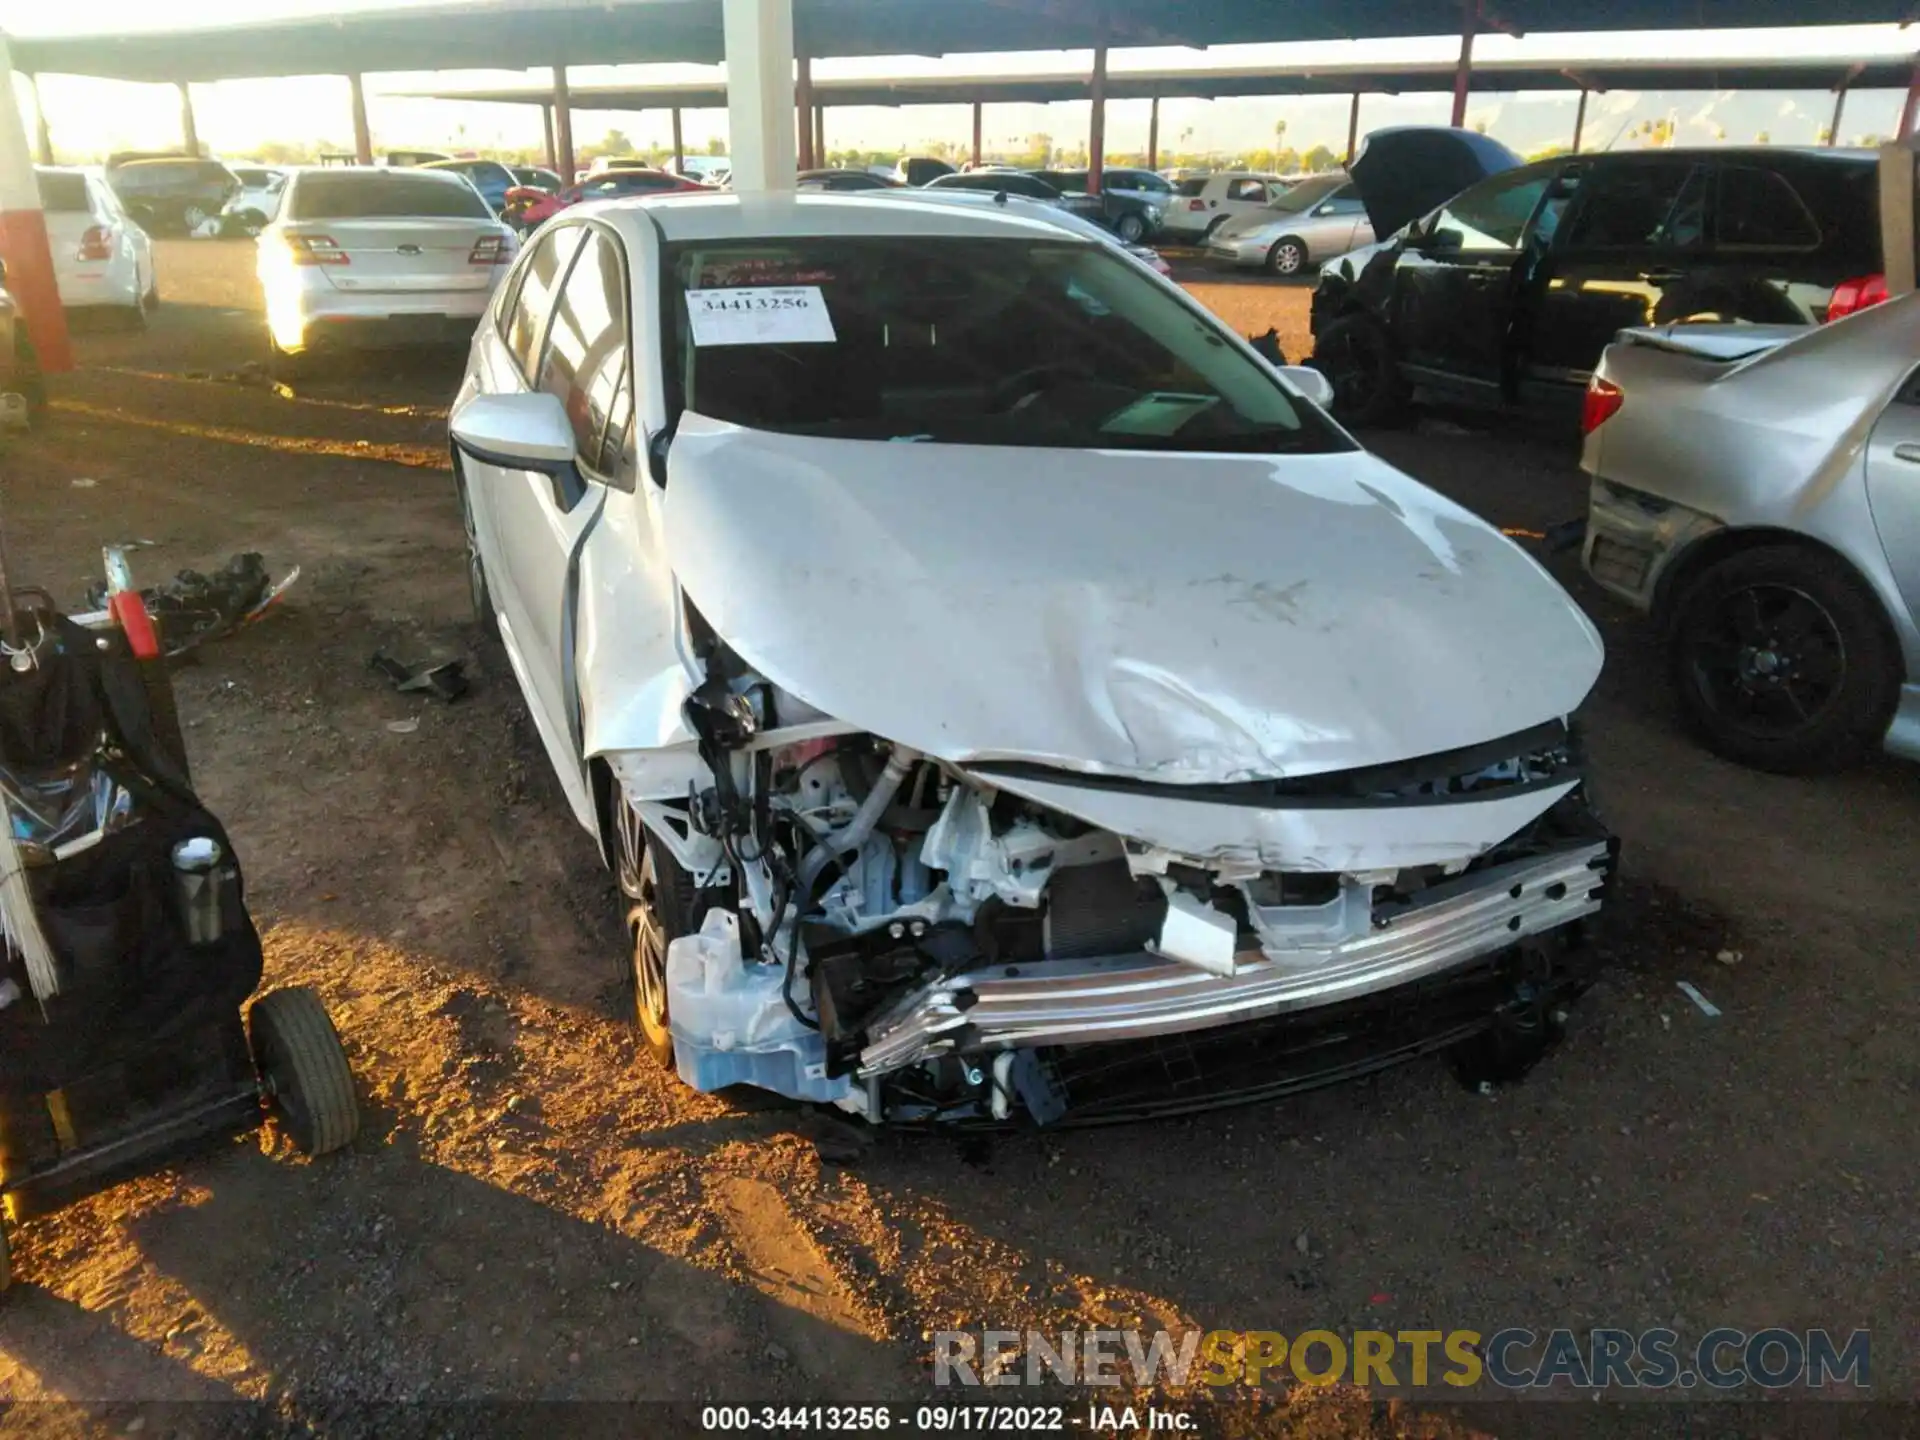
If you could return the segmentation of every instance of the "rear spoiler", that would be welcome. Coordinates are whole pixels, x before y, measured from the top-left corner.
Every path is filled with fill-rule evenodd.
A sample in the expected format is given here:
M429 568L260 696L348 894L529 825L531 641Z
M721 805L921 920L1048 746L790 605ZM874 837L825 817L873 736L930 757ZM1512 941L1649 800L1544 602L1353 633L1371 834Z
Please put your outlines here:
M1810 327L1782 325L1719 325L1674 324L1659 327L1630 329L1619 332L1615 342L1660 350L1704 361L1729 365L1751 359L1807 334Z

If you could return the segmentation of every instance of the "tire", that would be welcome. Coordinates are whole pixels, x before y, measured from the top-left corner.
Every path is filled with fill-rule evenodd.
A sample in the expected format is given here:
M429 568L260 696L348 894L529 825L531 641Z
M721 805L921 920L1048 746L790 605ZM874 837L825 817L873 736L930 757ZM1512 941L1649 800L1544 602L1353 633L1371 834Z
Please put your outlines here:
M1122 241L1129 244L1140 244L1147 235L1147 224L1139 214L1129 213L1121 216L1115 225L1115 234Z
M352 1074L337 1033L320 998L306 987L287 987L256 1000L249 1013L249 1035L254 1058L275 1113L297 1147L309 1155L327 1154L352 1142L359 1118Z
M148 323L148 312L145 304L143 300L130 306L120 307L119 318L122 329L135 332L146 330Z
M1797 545L1769 545L1734 553L1691 578L1674 604L1668 634L1668 672L1690 725L1712 751L1745 766L1778 773L1801 774L1837 770L1855 762L1876 745L1892 715L1904 671L1879 601L1843 561L1819 550Z
M1308 247L1296 237L1288 236L1277 241L1269 251L1265 263L1265 268L1273 275L1291 279L1304 271L1309 259Z
M629 945L623 971L628 1006L647 1048L665 1070L675 1068L665 983L666 950L673 940L697 930L705 907L691 877L659 842L647 833L616 784L613 796L614 857Z
M306 378L312 373L312 358L308 352L289 352L281 349L269 330L266 340L268 355L268 370L273 379L284 383Z
M477 537L477 527L472 511L468 485L457 457L455 463L456 489L461 511L467 551L467 563L470 597L476 625L490 641L498 642L500 637L498 614L492 600Z
M1229 218L1224 215L1216 215L1210 219L1201 234L1198 243L1203 246L1208 243L1216 230Z
M1390 339L1383 328L1366 314L1352 314L1335 319L1316 337L1312 362L1335 386L1333 413L1342 422L1365 426L1387 426L1407 419L1409 390L1399 373Z
M192 235L210 218L209 212L202 206L194 202L188 202L181 207L179 214L180 223L185 234Z

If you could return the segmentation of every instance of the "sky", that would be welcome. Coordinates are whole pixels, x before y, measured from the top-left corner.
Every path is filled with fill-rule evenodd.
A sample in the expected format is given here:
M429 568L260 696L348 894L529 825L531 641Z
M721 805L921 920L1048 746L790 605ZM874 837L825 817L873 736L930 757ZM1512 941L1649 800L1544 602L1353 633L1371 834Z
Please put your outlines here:
M1920 44L1920 32L1886 24L1793 31L1663 32L1658 34L1485 36L1476 42L1476 60L1582 60L1644 57L1733 59L1782 55L1910 55ZM1829 92L1614 92L1590 100L1584 142L1597 149L1646 120L1673 119L1677 144L1751 141L1764 131L1775 143L1812 143L1832 116ZM540 145L539 111L532 107L414 99L388 93L413 89L537 83L529 71L452 71L369 76L365 82L376 146L479 150ZM197 84L193 92L199 137L216 153L239 158L265 142L349 141L347 82L336 76ZM1254 97L1162 102L1162 150L1230 153L1269 146L1282 119L1290 147L1344 149L1348 105L1344 97ZM171 87L45 76L39 91L62 160L93 158L115 148L160 148L180 141L178 100ZM0 0L0 29L15 35L127 32L154 28L229 23L316 13L315 0L175 0L163 9L146 0L96 0L70 13L43 0ZM1457 36L1399 41L1114 50L1111 69L1451 60ZM828 146L911 153L971 136L971 112L966 106L840 107L827 112ZM1000 75L1085 68L1088 52L1033 52L1021 54L819 60L815 76ZM1576 103L1573 94L1475 92L1467 118L1521 151L1570 140ZM1087 103L987 106L983 135L988 151L1023 149L1034 134L1071 146L1087 138ZM670 142L667 113L575 112L574 136L583 147L616 127L641 148ZM1447 122L1450 96L1369 96L1362 102L1362 132L1387 124ZM1841 142L1893 133L1903 97L1899 91L1859 91L1848 98ZM573 67L574 85L721 78L719 66ZM1109 151L1144 150L1149 102L1118 101L1109 105ZM725 111L687 111L685 141L694 150L726 135ZM377 7L369 0L336 0L325 12Z

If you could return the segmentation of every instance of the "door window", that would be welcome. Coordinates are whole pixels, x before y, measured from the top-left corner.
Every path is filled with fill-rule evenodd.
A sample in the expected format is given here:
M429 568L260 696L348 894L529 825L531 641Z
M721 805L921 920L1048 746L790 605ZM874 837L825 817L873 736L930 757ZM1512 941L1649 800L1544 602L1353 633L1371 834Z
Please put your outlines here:
M1716 189L1715 232L1717 243L1726 249L1812 250L1820 244L1820 227L1792 186L1777 172L1749 166L1724 166L1719 169Z
M1704 237L1707 171L1690 161L1675 159L1592 166L1582 180L1578 205L1563 228L1566 247L1587 250L1632 249L1682 249L1698 247Z
M1492 177L1467 190L1438 212L1428 230L1429 237L1443 247L1466 251L1517 250L1528 222L1549 184L1551 173L1521 169Z
M1241 201L1264 204L1268 199L1267 183L1258 179L1238 179L1229 184L1227 199L1234 201Z
M624 390L630 394L627 377L629 351L626 318L626 285L617 239L597 228L591 229L562 288L547 335L536 387L560 398L572 423L581 465L599 476L610 477L617 471L630 401L621 399Z
M1364 212L1364 205L1353 185L1344 185L1325 200L1322 205L1331 215L1357 215Z
M517 361L522 374L531 383L544 325L584 231L578 226L564 226L539 237L520 269L507 322L502 329L507 346Z

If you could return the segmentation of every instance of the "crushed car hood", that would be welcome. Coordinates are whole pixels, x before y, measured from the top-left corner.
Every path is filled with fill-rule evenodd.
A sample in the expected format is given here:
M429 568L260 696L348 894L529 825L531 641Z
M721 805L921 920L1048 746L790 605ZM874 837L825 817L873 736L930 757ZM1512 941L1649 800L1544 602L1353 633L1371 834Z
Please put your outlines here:
M1182 783L1217 783L1318 773L1421 756L1507 735L1574 710L1593 684L1603 658L1598 633L1535 561L1479 519L1360 450L1309 456L1166 454L826 440L746 430L689 413L672 444L664 511L668 546L684 591L721 638L765 677L840 720L950 761L1023 760L1071 771Z
M1349 169L1377 236L1387 237L1479 181L1525 163L1514 151L1490 137L1472 131L1438 126L1387 127L1370 133Z

